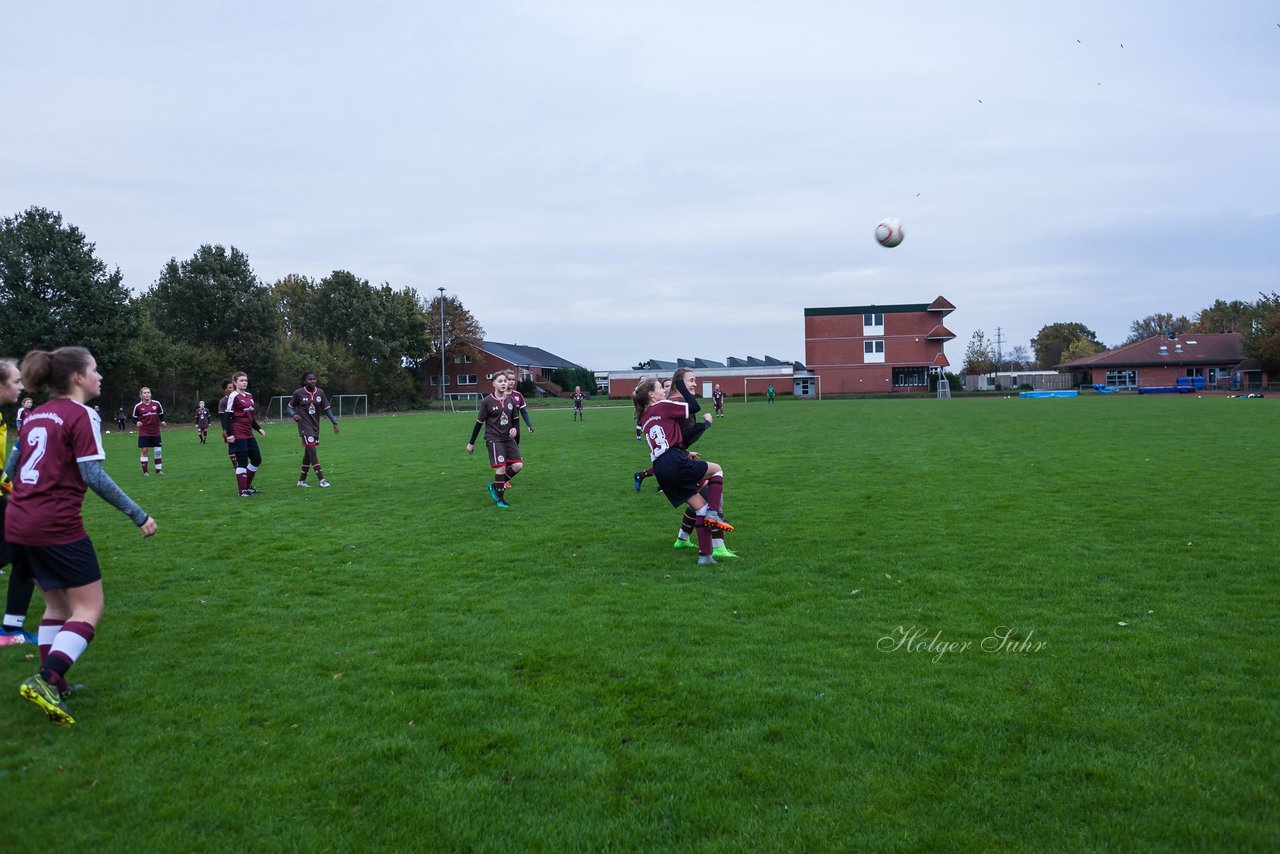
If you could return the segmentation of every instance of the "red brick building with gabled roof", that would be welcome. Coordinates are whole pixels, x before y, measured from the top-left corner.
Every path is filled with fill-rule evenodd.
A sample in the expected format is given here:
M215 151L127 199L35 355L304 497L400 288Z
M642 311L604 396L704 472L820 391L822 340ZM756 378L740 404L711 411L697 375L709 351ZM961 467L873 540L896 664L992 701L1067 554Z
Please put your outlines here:
M944 343L956 337L941 323L956 307L941 295L929 304L873 305L805 309L805 362L809 369L820 377L822 394L928 391L928 375L950 365L943 351Z
M1269 381L1258 360L1245 359L1241 333L1225 333L1184 333L1177 337L1155 336L1084 358L1061 363L1056 369L1071 372L1075 384L1089 382L1119 389L1146 387L1175 386L1180 378L1195 377L1203 379L1205 388L1250 390L1260 388Z

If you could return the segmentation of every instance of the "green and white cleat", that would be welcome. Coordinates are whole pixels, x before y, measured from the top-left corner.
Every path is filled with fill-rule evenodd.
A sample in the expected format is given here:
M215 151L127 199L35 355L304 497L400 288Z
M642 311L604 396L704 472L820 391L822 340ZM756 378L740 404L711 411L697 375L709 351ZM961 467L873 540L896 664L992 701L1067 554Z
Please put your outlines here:
M712 556L716 558L734 558L739 557L725 546L720 546L713 549Z
M690 539L677 538L672 547L678 549L685 548L697 548L697 544Z
M43 680L40 676L36 675L24 680L20 687L20 695L39 706L50 720L60 725L68 726L75 724L75 718L63 703L59 692Z

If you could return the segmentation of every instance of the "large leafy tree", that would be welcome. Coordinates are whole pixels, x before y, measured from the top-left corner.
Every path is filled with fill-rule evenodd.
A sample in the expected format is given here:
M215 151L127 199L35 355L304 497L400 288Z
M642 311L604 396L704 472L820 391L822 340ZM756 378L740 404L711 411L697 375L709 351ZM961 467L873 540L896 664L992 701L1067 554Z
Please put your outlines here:
M0 340L9 353L19 358L31 349L49 349L66 345L86 346L94 355L102 372L109 380L128 359L138 312L122 282L120 269L110 270L94 253L96 248L75 225L64 224L61 214L33 206L18 215L0 220Z
M1273 292L1269 294L1262 294L1253 307L1253 319L1243 338L1243 349L1246 356L1260 359L1269 371L1280 370L1280 294Z
M1250 327L1256 311L1255 305L1246 301L1238 300L1226 301L1219 298L1210 306L1203 309L1198 313L1189 331L1200 333L1246 332Z
M478 358L484 337L484 330L476 319L457 297L443 296L443 339L441 335L441 296L437 295L425 306L428 320L428 346L419 362L425 377L438 376L442 349L447 360L468 355Z
M246 255L238 248L205 244L190 259L180 262L171 257L143 301L158 330L178 342L224 354L227 362L253 375L268 378L275 376L283 325L272 291L259 281Z
M995 370L995 355L991 345L987 340L983 330L975 330L966 348L963 365L966 373L973 375L989 373Z
M1129 336L1123 343L1128 344L1147 339L1152 337L1166 335L1179 335L1190 330L1192 325L1190 320L1184 316L1176 316L1170 313L1155 313L1131 322Z
M1038 367L1044 370L1050 370L1063 361L1062 353L1078 339L1083 338L1092 343L1100 350L1105 348L1091 329L1079 322L1060 322L1044 326L1031 341L1031 345L1034 350Z

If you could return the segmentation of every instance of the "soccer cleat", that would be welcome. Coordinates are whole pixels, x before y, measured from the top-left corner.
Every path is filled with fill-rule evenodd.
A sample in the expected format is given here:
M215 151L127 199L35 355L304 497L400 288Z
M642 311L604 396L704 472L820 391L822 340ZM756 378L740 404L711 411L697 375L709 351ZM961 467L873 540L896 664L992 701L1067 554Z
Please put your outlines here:
M321 479L319 483L320 487L325 488L330 488L331 484L325 479Z
M75 719L68 709L63 705L59 692L43 680L40 676L36 675L24 680L20 687L20 695L39 706L50 720L61 725L71 725L75 723Z
M239 492L239 497L245 498L252 497L254 493L249 490L243 490Z
M143 473L142 471L142 476L146 477L150 476L150 473L146 471L144 471Z
M697 548L697 545L691 539L677 538L672 547L678 549L685 548Z
M157 469L156 472L157 475L162 475L164 474L163 470L159 469Z
M486 484L486 486L489 496L494 503L500 507L504 506L505 502L503 502L502 498L497 489L493 483Z
M720 546L713 549L712 556L718 558L734 558L738 557L735 553L731 551L725 546Z
M732 532L734 527L722 519L719 511L710 510L703 518L703 524L707 527Z
M31 633L19 628L20 629L6 629L0 630L0 645L27 644L38 644L37 637Z
M259 494L259 490L253 487L249 487L245 490L251 495L255 495Z
M310 488L310 484L307 481L299 480L295 486L305 488Z
M709 555L699 555L698 562L699 565L715 565L717 562L712 555L708 554Z
M644 474L638 471L633 473L633 484L636 492L640 492L642 488L642 483L644 479Z

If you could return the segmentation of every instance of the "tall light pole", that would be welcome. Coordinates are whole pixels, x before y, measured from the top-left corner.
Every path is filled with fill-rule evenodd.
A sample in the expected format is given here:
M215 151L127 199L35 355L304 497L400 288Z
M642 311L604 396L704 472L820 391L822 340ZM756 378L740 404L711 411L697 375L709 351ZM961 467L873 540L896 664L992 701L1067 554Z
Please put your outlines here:
M439 293L440 313L440 334L441 362L440 387L442 406L443 410L446 392L445 379L445 325L444 302L445 288L442 286L437 288Z

